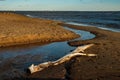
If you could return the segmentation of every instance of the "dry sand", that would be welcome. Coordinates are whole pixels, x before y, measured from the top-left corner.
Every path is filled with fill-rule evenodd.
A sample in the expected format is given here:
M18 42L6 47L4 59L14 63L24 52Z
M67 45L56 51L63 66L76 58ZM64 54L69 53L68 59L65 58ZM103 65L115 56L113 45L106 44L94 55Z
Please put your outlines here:
M61 41L68 40L79 37L79 36L72 32L64 29L59 25L57 24L60 23L55 21L49 20L39 19L33 18L29 18L29 17L17 14L9 13L0 13L0 45L1 47L14 45L23 44L35 43L38 42L43 44L44 43L57 41Z

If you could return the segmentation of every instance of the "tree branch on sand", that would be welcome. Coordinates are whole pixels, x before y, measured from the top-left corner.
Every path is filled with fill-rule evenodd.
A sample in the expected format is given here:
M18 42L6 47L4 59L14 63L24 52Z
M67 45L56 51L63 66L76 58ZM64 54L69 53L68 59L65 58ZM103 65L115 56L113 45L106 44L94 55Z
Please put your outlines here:
M55 66L70 60L72 58L78 56L89 56L87 57L92 56L98 56L95 54L88 54L84 53L84 49L85 50L90 47L94 45L95 44L87 44L89 45L80 46L75 49L75 50L70 53L55 61L51 61L42 63L38 65L36 65L32 64L29 68L28 66L28 70L29 70L31 74L42 70L52 65Z

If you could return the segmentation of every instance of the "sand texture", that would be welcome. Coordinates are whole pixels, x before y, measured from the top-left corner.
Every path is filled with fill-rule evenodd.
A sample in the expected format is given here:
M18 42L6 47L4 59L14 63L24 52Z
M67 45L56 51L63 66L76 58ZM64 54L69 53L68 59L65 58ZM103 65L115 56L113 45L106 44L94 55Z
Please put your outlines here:
M17 14L9 13L0 13L0 45L1 47L14 45L25 44L34 43L38 42L41 43L45 43L57 41L61 41L68 40L79 37L79 36L72 32L64 29L59 25L56 24L59 23L51 20L38 19L34 18L29 18L29 17Z
M29 79L33 78L42 79L50 79L67 80L120 80L120 35L119 37L120 33L118 32L113 32L105 30L100 29L93 27L77 26L65 24L61 24L61 25L70 27L71 28L89 31L97 36L94 39L88 40L69 42L68 43L69 45L74 46L78 46L82 45L91 44L89 43L96 44L94 46L84 51L86 52L83 53L88 53L97 54L97 56L95 57L84 57L86 56L80 57L75 57L69 61L63 64L58 66L48 67L47 69L40 72L35 73L28 76L26 77ZM58 72L61 74L56 73L55 71L59 69L60 71ZM46 72L50 72L49 74ZM60 70L61 68L63 70ZM63 72L64 71L66 72ZM52 76L53 75L55 76Z
M52 21L48 20L42 20L38 19L30 18L23 16L21 18L15 17L9 19L10 16L13 16L13 14L9 14L9 16L7 17L2 14L0 14L1 15L0 18L0 34L2 35L0 39L1 44L5 43L8 41L10 42L8 38L12 41L16 41L15 40L11 40L14 37L18 37L19 34L19 36L18 41L21 35L22 39L25 39L25 43L26 42L31 39L33 40L35 38L28 37L28 35L34 35L39 36L37 35L39 32L39 35L45 33L42 39L43 41L47 39L52 39L51 38L56 40L56 37L58 34L57 39L58 41L58 36L60 40L63 40L67 38L71 39L71 35L70 38L67 34L65 37L65 34L61 36L64 32L72 35L76 35L70 31L64 30L61 26L69 26L68 27L80 30L90 31L92 33L96 35L97 36L93 39L89 40L84 40L68 42L69 45L73 46L77 46L89 44L94 44L94 46L90 47L91 48L85 50L84 53L93 54L97 54L97 56L95 57L91 57L81 56L75 57L68 61L62 64L55 66L52 65L45 69L39 72L37 72L33 74L27 74L25 70L25 72L20 72L13 67L14 66L18 67L17 66L17 65L22 66L21 64L25 62L30 59L32 60L39 61L39 60L41 56L35 55L31 57L28 55L20 56L13 59L9 59L0 64L0 69L1 67L0 71L2 74L2 78L8 80L120 80L120 34L119 32L115 32L99 29L95 27L76 26L74 25L65 24L63 23L58 26L57 22ZM51 36L46 35L45 36L46 32L50 34ZM20 58L20 62L15 61ZM53 33L53 32L57 34L56 35L55 35ZM55 37L51 37L53 36L52 35L56 36ZM20 15L15 15L18 16L22 16ZM1 18L3 17L4 19ZM29 24L29 29L28 27ZM43 29L43 32L40 31L42 31ZM17 34L12 34L15 33ZM19 40L22 41L24 40ZM27 24L27 28L26 26ZM24 30L25 28L25 32ZM24 38L23 36L24 34Z

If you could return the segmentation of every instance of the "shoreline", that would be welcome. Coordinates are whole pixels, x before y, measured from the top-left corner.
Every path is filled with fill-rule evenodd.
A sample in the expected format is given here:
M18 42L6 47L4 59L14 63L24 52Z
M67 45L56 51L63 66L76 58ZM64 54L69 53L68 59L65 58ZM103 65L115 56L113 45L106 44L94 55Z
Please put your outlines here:
M75 57L68 61L68 62L55 66L50 66L42 71L38 72L35 73L30 75L26 74L18 74L20 73L16 71L18 70L13 70L13 73L15 77L11 78L14 80L19 79L17 80L26 79L58 79L63 80L67 79L76 80L115 80L113 79L118 80L120 79L120 65L119 67L120 59L120 41L120 33L118 32L114 32L97 28L95 27L89 27L81 26L71 25L63 23L59 23L58 25L65 26L67 26L74 29L83 30L88 31L96 35L96 37L92 39L88 40L82 40L78 41L68 42L69 45L73 46L77 46L89 44L95 44L94 46L86 50L85 49L85 53L88 53L97 54L98 56L94 58L86 57ZM8 66L14 64L12 65L19 64L11 61L10 62L8 61L6 65L5 63L1 69L4 68L3 70L7 68L8 70ZM11 63L13 64L10 64ZM18 76L15 76L16 75Z
M66 26L70 28L77 29L77 30L85 30L85 31L89 31L91 33L96 35L96 37L90 40L81 40L81 43L84 43L85 42L86 45L87 43L92 42L92 43L97 44L97 41L99 43L99 41L104 41L105 40L107 42L107 41L110 41L113 42L116 41L119 42L120 38L119 35L120 35L120 32L113 32L114 31L104 30L104 29L101 29L96 27L88 27L88 26L77 26L77 25L69 25L69 24L62 23L61 25L63 26ZM70 42L68 44L70 44L71 46L77 46L78 43L80 45L79 41ZM74 44L72 45L72 44ZM76 45L75 44L76 44ZM84 44L83 45L84 45Z
M0 47L12 46L17 45L27 44L34 43L40 43L38 44L43 43L41 44L45 43L49 43L59 41L57 42L62 41L74 39L80 37L80 36L76 34L71 31L65 29L61 26L57 24L60 22L55 21L42 19L32 18L18 14L8 13L0 13L0 19L1 17L0 22Z
M86 50L85 49L85 53L88 53L97 54L98 56L94 58L86 57L75 57L68 61L68 62L55 66L51 66L42 71L38 72L37 72L26 77L26 78L31 79L31 78L44 79L60 79L64 80L68 79L75 80L87 80L91 79L94 80L98 79L103 80L115 80L113 79L119 80L120 78L120 65L119 67L120 59L120 50L119 52L120 46L120 41L119 43L120 37L120 33L118 32L114 32L97 28L95 27L89 27L81 26L71 25L62 23L59 25L66 26L67 26L71 28L81 30L85 30L95 34L97 36L93 39L89 40L82 40L78 41L68 42L69 45L73 46L77 46L89 44L95 44L94 46ZM58 73L56 71L56 70L60 72ZM55 74L56 72L57 74ZM49 72L51 73L48 73ZM55 76L52 76L53 75Z

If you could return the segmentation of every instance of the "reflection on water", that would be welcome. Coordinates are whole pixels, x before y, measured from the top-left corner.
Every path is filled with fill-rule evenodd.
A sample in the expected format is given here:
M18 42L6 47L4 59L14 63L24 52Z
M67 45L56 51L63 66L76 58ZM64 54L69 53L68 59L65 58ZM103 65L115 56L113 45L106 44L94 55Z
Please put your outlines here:
M21 55L21 58L25 58L22 56L26 55L30 55L33 56L35 55L42 56L40 60L44 61L50 61L55 60L65 55L71 51L72 50L76 48L71 46L70 46L66 43L68 42L66 41L62 42L56 42L48 44L42 46L38 45L28 45L12 47L4 48L0 48L0 59L1 61L7 59L12 58L19 59L20 57ZM66 27L64 28L72 31L75 32L75 33L80 35L81 37L77 39L74 40L82 40L91 39L95 37L96 36L90 33L90 32L78 30L72 29ZM36 62L32 60L30 60L33 62ZM18 56L19 58L17 58ZM38 61L40 62L42 61Z

